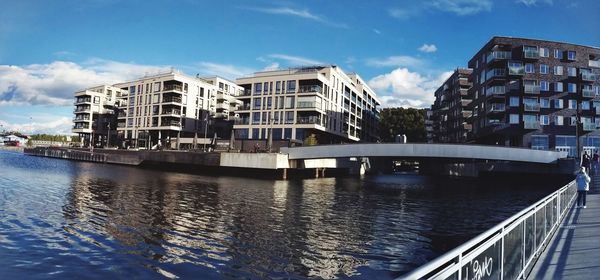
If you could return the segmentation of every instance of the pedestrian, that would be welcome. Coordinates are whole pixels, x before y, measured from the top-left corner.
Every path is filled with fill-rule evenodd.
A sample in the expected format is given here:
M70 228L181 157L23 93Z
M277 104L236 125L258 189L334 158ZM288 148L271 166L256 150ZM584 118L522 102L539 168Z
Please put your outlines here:
M591 181L590 177L586 174L585 169L586 168L581 167L577 175L576 180L578 194L577 201L577 208L587 208L586 203L586 198L587 192L589 189L589 182Z
M582 166L586 168L586 172L589 172L590 170L590 165L591 161L590 157L587 152L588 151L584 151L584 153L582 159Z
M258 153L260 148L260 147L259 143L255 143L254 150L255 153Z

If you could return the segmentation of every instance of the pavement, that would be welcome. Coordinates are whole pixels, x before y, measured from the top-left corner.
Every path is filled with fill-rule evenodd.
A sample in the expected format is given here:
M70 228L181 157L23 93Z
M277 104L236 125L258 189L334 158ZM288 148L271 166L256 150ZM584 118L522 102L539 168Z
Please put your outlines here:
M551 241L534 266L527 279L600 279L600 171L598 171L592 176L592 181L590 185L590 190L587 196L587 209L577 208L575 202L567 214L560 227Z

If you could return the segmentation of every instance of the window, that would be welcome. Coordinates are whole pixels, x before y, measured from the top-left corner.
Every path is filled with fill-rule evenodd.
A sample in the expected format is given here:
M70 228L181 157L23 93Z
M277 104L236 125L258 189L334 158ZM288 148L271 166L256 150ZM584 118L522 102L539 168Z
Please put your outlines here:
M540 115L540 124L543 125L549 125L549 116L547 115Z
M99 104L100 102L100 97L96 96L95 96L93 101L95 104Z
M160 101L160 94L154 94L153 97L152 103L159 103Z
M568 118L570 119L570 124L571 126L575 126L577 121L577 117L576 116L572 116Z
M254 84L255 92L256 93L260 94L262 91L262 83L256 83Z
M558 49L555 49L554 52L554 58L561 59L562 59L562 51Z
M564 121L563 116L556 116L555 119L555 125L563 125L564 123Z
M567 56L568 60L576 60L576 52L574 51L568 51L567 54L568 54Z
M558 135L556 135L556 144L555 144L557 151L560 148L564 148L559 150L567 151L571 157L575 156L576 152L576 137L574 136Z
M160 91L160 82L155 82L153 85L153 91L156 92Z
M281 90L281 81L277 81L276 84L276 93L279 93Z
M549 149L549 145L548 136L546 135L533 135L531 139L531 147L532 149L543 150L547 150Z
M595 89L595 95L600 95L600 86L596 86Z
M550 108L550 102L548 98L540 98L540 107L543 108Z
M511 96L509 100L509 106L512 107L519 107L519 97L513 96Z
M252 119L252 124L259 124L260 122L260 112L253 112Z
M577 92L577 88L575 83L568 83L568 92L571 93L575 93Z
M563 66L554 66L554 75L563 75Z
M590 110L590 102L588 101L583 101L582 100L581 105L582 110Z
M509 75L520 75L524 74L524 67L522 63L517 61L509 61L508 66L509 71ZM492 71L496 70L494 69L490 70Z
M568 102L568 108L571 109L577 109L577 101L572 99L569 99Z
M261 108L261 98L255 98L253 99L254 103L253 101L254 104L253 109L257 110Z
M544 64L540 64L540 74L548 74L548 65Z
M518 124L519 122L519 114L510 114L509 117L509 123L512 124Z
M563 83L561 82L556 82L555 85L554 91L557 92L563 92Z
M549 49L547 48L540 48L540 57L549 57Z
M540 90L543 91L549 91L549 82L547 81L540 81Z
M131 93L135 93L135 86L130 86L129 89L130 94Z
M558 109L562 109L563 107L563 100L561 99L554 99L554 108Z
M286 113L286 119L285 123L288 124L293 124L294 122L294 113L293 111L289 111L287 112ZM291 138L291 133L290 136Z
M525 72L528 73L534 73L534 65L530 63L526 63L528 64L525 64Z
M285 102L285 107L286 109L293 108L294 108L294 98L293 96L291 97L286 97Z
M269 120L269 116L268 116L267 112L262 112L262 124L267 124Z
M268 91L269 92L270 91L269 87L269 83L268 82L264 82L263 89L263 90L266 95Z
M296 88L296 81L294 80L290 81L288 81L287 84L287 92L295 92Z
M577 72L575 67L567 67L567 72L569 77L575 77L577 76Z

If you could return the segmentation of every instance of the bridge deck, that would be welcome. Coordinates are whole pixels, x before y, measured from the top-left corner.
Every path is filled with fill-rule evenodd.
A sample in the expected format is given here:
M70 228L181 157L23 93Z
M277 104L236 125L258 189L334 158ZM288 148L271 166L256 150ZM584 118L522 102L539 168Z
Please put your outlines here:
M587 209L575 208L576 203L567 214L563 223L548 246L535 265L528 279L599 279L600 275L600 174L597 172L592 178L592 182L587 197Z

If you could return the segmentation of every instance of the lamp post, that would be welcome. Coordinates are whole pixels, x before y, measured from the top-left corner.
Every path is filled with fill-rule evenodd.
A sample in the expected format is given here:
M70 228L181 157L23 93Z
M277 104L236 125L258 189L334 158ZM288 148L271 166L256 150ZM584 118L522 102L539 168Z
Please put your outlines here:
M106 148L109 148L110 146L110 130L111 128L110 121L107 126L108 129L107 134L107 141Z
M208 122L208 113L206 110L205 115L204 121L205 123L204 136L203 151L206 152L206 140L207 136Z

